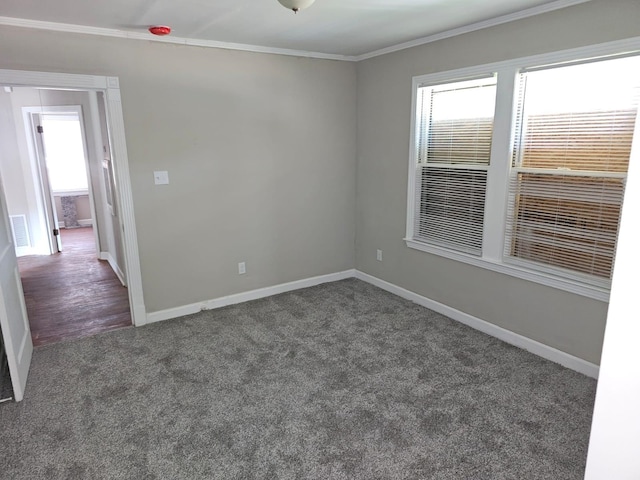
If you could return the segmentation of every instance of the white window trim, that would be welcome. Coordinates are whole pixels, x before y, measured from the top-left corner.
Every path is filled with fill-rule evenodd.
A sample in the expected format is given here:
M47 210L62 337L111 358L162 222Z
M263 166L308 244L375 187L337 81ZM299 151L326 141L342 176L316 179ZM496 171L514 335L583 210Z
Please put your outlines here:
M588 285L574 280L512 264L490 260L485 257L478 257L447 249L418 242L410 238L404 238L408 247L492 271L541 284L605 302L609 299L609 288Z
M610 284L598 286L580 282L578 274L575 279L565 278L559 275L545 272L545 267L528 268L520 262L513 262L503 257L504 233L508 203L508 181L510 173L515 123L514 118L516 97L515 86L517 74L524 69L609 56L629 54L640 51L640 36L629 39L514 59L482 65L412 77L412 93L410 150L407 198L406 243L407 247L475 266L548 286L605 302L609 301ZM498 73L498 88L496 96L496 113L494 119L494 136L492 146L485 206L485 211L498 212L493 215L485 215L482 258L427 244L414 240L414 233L417 151L416 134L417 93L420 87L470 79L493 73Z
M74 190L62 190L52 191L52 195L55 197L72 196L86 196L90 195L88 189L78 189Z

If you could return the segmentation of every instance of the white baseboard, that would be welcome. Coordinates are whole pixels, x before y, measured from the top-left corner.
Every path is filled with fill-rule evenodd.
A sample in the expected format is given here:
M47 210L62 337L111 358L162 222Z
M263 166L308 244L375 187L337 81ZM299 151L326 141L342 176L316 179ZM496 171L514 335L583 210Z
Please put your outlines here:
M356 271L352 269L336 273L318 276L249 291L191 304L154 312L147 313L146 322L147 324L179 317L191 314L196 313L202 310L208 310L245 302L300 289L310 287L321 284L337 281L356 276Z
M100 252L99 257L100 260L104 260L108 262L114 272L124 287L126 283L123 273L115 260L109 252Z
M408 300L432 310L505 342L523 349L549 360L593 378L598 378L599 366L569 354L478 318L390 283L360 271L356 270L355 277Z
M313 286L354 277L369 283L389 292L423 306L489 335L571 369L593 378L598 378L599 366L569 354L458 310L360 271L353 269L326 275L318 276L240 293L154 312L146 313L146 322L137 325L142 325L162 321L195 313L204 310L214 309Z
M41 253L36 248L29 246L25 247L15 247L16 257L18 257L30 255L36 255Z
M89 219L79 219L77 220L78 224L82 227L92 226L93 225L93 221L90 217ZM66 228L65 223L64 221L58 221L58 228Z

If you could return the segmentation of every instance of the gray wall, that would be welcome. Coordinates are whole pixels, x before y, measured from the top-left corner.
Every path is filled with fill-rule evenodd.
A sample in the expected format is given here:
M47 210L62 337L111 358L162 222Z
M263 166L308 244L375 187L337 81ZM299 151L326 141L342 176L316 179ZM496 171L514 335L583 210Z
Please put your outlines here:
M120 80L146 307L151 312L258 288L353 268L355 228L356 67L350 63L233 51L5 27L0 27L0 68L119 76ZM153 185L153 170L168 170L171 184L164 186ZM245 260L248 274L239 276L236 265Z
M150 312L266 286L355 267L363 271L592 362L599 361L607 304L409 249L404 244L411 88L412 76L640 35L639 3L634 0L618 1L594 0L588 3L353 64L329 61L0 27L1 68L111 75L120 77L146 306ZM171 182L168 186L153 186L152 171L168 169ZM237 276L238 261L247 261L248 274ZM384 249L384 263L375 261L376 248Z
M631 37L640 35L640 1L594 1L585 4L367 60L358 63L358 132L356 265L358 269L457 309L594 363L599 363L607 307L605 303L410 249L404 244L410 132L411 85L413 76ZM384 250L383 262L376 262L377 248Z

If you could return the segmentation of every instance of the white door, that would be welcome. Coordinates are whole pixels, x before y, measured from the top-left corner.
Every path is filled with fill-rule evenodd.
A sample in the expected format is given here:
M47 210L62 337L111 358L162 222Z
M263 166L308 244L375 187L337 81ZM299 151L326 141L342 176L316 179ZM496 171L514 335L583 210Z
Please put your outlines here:
M43 115L38 113L31 113L31 125L35 143L40 177L42 181L42 187L45 210L45 215L50 246L51 253L62 252L62 245L57 214L55 206L55 202L51 186L47 164L47 151L45 139L43 133Z
M32 355L33 347L24 298L10 227L3 187L0 178L0 202L1 206L0 231L0 326L8 362L15 400L20 402L23 398Z

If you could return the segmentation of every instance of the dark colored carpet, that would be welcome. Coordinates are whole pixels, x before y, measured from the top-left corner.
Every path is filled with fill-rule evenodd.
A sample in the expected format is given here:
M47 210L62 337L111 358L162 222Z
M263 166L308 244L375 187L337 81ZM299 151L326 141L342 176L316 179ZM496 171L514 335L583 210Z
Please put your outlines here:
M358 280L350 279L143 327L126 329L36 349L24 402L0 405L0 477L4 479L461 479L579 479L583 477L596 382L588 378L478 332Z

